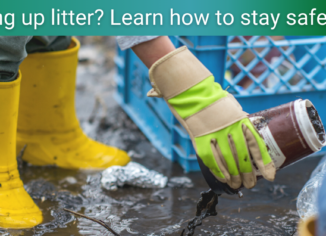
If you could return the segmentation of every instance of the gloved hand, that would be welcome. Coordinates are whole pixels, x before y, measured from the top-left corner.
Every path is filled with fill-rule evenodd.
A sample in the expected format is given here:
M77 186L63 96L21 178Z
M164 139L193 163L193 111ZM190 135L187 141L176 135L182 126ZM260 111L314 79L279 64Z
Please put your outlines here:
M229 185L233 189L239 188L242 184L247 188L251 188L255 186L257 181L254 168L255 164L265 179L273 181L275 177L275 169L274 164L267 151L266 145L263 140L247 117L248 114L242 111L242 107L231 94L223 90L219 84L214 82L214 78L205 66L185 47L181 47L165 56L159 60L150 68L149 75L153 89L148 92L148 97L163 97L174 115L178 120L182 124L189 134L197 154L218 180Z

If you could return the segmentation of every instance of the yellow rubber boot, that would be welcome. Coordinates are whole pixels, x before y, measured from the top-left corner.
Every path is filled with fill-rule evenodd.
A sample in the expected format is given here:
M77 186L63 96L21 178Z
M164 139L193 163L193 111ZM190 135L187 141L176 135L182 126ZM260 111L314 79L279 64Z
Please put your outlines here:
M123 151L92 140L85 135L80 127L75 111L75 88L76 72L78 60L78 52L80 45L77 39L73 39L69 48L63 51L40 53L29 54L20 67L24 77L22 84L18 122L17 143L17 150L21 150L26 143L27 145L23 158L27 162L36 165L55 165L63 168L74 169L91 169L106 168L115 165L126 165L130 160L129 156Z
M42 213L25 190L23 186L23 182L20 179L17 167L16 154L16 136L17 122L19 98L19 94L21 78L20 77L16 80L11 82L0 82L0 164L0 227L5 228L28 228L33 227L42 222Z
M317 218L316 216L312 216L305 220L300 220L298 226L298 235L301 236L316 236L316 226Z

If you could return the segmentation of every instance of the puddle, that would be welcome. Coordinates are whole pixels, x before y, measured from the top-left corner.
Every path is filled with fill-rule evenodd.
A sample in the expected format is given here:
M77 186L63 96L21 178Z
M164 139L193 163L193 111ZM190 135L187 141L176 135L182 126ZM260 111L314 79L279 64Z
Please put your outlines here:
M109 47L107 53L103 55L103 47L96 47L88 43L86 52L93 51L98 54L88 59L84 59L78 68L77 97L77 112L81 122L86 124L91 116L97 96L100 96L105 108L99 106L88 131L96 139L109 144L124 148L134 156L133 161L137 162L168 177L170 181L165 189L144 189L133 187L119 188L115 191L109 191L101 188L99 175L95 172L67 170L51 167L36 167L23 165L21 175L26 188L43 212L44 222L33 229L15 230L0 229L0 235L25 236L60 235L64 236L105 235L113 235L97 223L69 214L61 209L66 208L106 222L112 228L121 235L179 235L196 213L196 205L201 192L209 190L200 172L185 174L179 165L171 162L158 153L116 103L112 98L114 87L113 77L114 73L111 54L114 55L114 48ZM318 162L320 158L310 158L278 172L274 184L261 179L253 190L243 190L244 197L240 199L236 196L221 195L217 208L218 215L205 218L202 225L196 228L195 235L243 235L290 236L295 232L298 219L296 212L296 197ZM179 177L188 177L191 181L186 181ZM98 42L102 42L100 37L95 37ZM103 116L102 112L108 115Z
M186 228L182 231L181 236L193 236L195 233L196 227L201 226L204 219L210 216L215 216L217 215L216 206L218 203L218 195L216 194L210 189L210 190L201 193L201 196L197 204L196 217L189 221L189 222Z
M149 154L143 159L150 158L151 163L145 167L156 169L156 168L163 165L167 169L161 169L162 173L168 176L187 176L195 186L191 188L174 186L161 189L145 189L134 187L119 188L115 191L108 191L100 186L100 176L95 173L79 172L59 169L52 167L33 167L25 166L22 175L25 182L25 187L42 210L44 214L44 223L32 229L24 230L0 230L1 235L24 235L112 235L104 228L98 224L89 220L74 216L61 209L66 208L103 221L121 235L181 235L182 231L194 217L196 213L196 205L199 198L199 192L208 190L206 184L199 173L184 174L179 166L170 162L158 154L154 155L150 150L152 145L143 143L140 147L144 150L146 146ZM205 218L202 225L197 227L194 235L291 235L295 232L298 219L295 208L295 199L305 181L309 178L310 173L318 161L318 157L305 162L296 164L294 168L288 168L289 172L281 171L274 184L261 180L253 190L243 190L244 196L241 200L236 196L221 195L217 209L218 215Z

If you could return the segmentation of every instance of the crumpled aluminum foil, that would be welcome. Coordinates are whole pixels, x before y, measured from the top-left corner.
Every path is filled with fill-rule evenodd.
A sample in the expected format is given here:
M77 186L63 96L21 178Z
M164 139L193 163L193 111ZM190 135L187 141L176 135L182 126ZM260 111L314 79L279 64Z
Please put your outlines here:
M168 187L177 188L192 188L194 186L190 178L186 177L174 177L170 178L168 183L167 185Z
M143 166L135 162L131 162L125 166L113 166L108 168L102 172L102 176L101 181L103 187L108 190L115 190L119 187L126 185L136 186L143 188L162 188L166 187L168 181L167 177L153 170L149 170Z

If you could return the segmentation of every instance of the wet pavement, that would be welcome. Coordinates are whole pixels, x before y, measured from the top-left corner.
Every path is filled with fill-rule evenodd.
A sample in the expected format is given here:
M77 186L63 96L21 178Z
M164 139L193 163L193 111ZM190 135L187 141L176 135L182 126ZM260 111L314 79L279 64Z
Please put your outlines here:
M162 156L147 140L112 98L114 91L114 38L88 37L81 39L84 45L81 49L77 84L76 105L79 118L84 129L91 137L108 144L117 146L128 151L134 161L169 177L181 177L185 176L191 179L193 185L180 186L178 181L170 181L168 187L161 189L143 189L135 187L128 187L120 188L115 191L108 191L101 187L99 174L91 171L74 171L61 169L53 167L35 167L24 164L20 172L26 188L43 212L44 216L44 223L32 229L16 230L8 230L0 229L0 235L59 235L63 236L78 235L113 235L97 223L79 217L75 217L61 209L66 208L106 222L112 229L121 235L180 235L183 229L196 214L196 204L200 196L200 192L209 190L200 172L185 174L178 164L171 162ZM296 211L296 197L321 157L313 157L280 171L273 183L261 179L254 189L243 191L244 196L241 200L236 196L225 195L219 198L217 209L218 215L209 217L203 220L203 225L197 228L194 235L261 235L268 236L295 235L297 222L299 218Z

